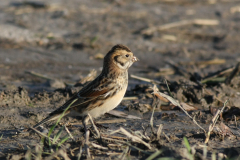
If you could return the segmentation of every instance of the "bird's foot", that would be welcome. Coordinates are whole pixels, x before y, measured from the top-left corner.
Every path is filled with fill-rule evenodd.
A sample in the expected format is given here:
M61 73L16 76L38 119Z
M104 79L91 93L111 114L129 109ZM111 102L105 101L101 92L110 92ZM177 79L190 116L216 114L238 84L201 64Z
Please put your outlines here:
M90 121L92 124L95 131L97 135L97 138L100 138L101 136L101 135L93 120L90 114L88 114L88 116L90 120Z

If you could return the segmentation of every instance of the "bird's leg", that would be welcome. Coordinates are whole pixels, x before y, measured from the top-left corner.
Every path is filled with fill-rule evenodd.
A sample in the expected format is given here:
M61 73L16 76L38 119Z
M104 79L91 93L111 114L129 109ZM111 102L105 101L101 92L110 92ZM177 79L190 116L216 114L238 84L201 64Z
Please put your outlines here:
M84 117L83 116L82 122L84 126L85 134L85 148L87 155L88 158L91 158L89 147L89 138L90 132L87 128L87 124L89 120L89 116L88 115Z
M89 120L89 116L88 115L84 117L83 116L82 123L84 125L84 129L85 133L86 133L88 129L87 130L87 125Z
M65 129L71 138L73 141L74 139L74 138L71 133L68 129L67 126L69 124L66 124L64 125ZM68 123L69 123L69 122L68 121Z
M85 148L87 155L88 158L91 158L91 156L89 148L89 138L90 132L88 129L87 132L85 134Z
M97 138L101 138L99 137L101 136L99 131L96 126L90 114L88 114L88 116L90 120L90 121L92 124L97 135Z

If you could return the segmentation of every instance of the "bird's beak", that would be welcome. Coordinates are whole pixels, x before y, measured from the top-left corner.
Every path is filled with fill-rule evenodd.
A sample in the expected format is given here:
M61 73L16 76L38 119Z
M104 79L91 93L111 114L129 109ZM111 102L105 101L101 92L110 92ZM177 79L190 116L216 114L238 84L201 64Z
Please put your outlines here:
M133 56L132 61L133 62L139 61L139 59L137 57Z

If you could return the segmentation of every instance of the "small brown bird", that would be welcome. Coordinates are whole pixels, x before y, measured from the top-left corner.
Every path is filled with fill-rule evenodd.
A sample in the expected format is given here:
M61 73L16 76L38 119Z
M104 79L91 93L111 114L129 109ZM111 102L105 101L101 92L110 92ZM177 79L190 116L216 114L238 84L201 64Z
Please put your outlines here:
M100 75L94 80L82 89L77 93L62 106L51 113L43 120L34 126L33 128L35 128L42 124L51 120L55 120L59 118L65 110L65 115L74 116L79 116L83 117L83 123L86 128L86 122L88 119L88 113L91 117L95 118L117 107L122 100L127 89L128 83L128 68L135 62L139 60L136 58L128 47L119 44L114 46L107 54L104 58L103 69Z

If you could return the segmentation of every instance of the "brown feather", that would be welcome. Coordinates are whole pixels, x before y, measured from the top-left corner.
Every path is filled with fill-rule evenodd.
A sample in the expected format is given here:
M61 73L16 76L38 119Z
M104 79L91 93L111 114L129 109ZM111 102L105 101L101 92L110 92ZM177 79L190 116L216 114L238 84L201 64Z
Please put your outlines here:
M51 113L43 120L33 127L35 128L40 125L50 120L58 118L63 112L67 107L68 109L65 115L71 111L76 112L80 115L87 115L88 113L93 116L96 117L116 107L121 101L125 93L127 88L128 78L128 74L127 69L131 66L133 62L132 60L133 54L129 48L123 45L115 45L107 54L104 59L103 69L101 73L95 80L90 83L77 93L71 98L62 106ZM127 66L125 70L124 66ZM131 56L129 57L125 55ZM70 103L74 102L73 104ZM69 107L70 104L72 105Z

